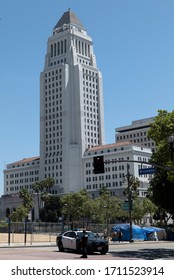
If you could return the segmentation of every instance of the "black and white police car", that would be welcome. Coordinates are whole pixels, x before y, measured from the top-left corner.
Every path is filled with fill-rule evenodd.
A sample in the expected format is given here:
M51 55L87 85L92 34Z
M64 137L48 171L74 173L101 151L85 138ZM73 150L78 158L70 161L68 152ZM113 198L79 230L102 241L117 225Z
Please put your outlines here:
M81 238L83 234L83 230L69 230L65 232L58 235L56 239L56 243L60 252L62 252L65 250L74 250L80 252L81 250ZM94 233L91 231L86 231L88 235L88 239L87 248L88 253L100 252L102 254L106 254L108 251L108 241L100 237L95 233Z

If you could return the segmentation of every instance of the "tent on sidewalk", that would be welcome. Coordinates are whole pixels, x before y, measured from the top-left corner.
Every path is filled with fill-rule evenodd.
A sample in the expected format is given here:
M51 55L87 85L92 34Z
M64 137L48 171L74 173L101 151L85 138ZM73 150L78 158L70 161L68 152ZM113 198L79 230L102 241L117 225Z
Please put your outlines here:
M166 239L166 233L165 229L156 227L143 227L144 232L146 236L146 240L162 240Z
M122 234L122 240L125 241L129 241L130 239L130 224L126 223L127 224L116 224L116 225L112 227L111 232L112 237L112 241L118 241L117 232L120 230ZM143 241L146 240L146 236L143 229L140 227L136 225L132 224L132 240L139 240Z

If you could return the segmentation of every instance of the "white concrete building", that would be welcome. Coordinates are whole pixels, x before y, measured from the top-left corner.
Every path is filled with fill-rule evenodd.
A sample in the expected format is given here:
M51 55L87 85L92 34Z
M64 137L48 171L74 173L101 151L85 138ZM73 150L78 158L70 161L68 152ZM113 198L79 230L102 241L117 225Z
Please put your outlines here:
M54 178L55 184L53 192L57 194L67 193L73 191L77 191L83 187L83 179L82 158L85 150L94 146L104 144L104 123L103 98L102 77L100 72L97 67L96 60L93 48L93 43L91 38L87 33L81 22L71 10L67 10L63 15L56 25L53 30L53 34L48 40L47 50L44 69L41 74L40 83L40 178L43 179L50 177Z
M150 127L151 123L155 122L154 121L154 117L149 118L132 121L132 124L127 126L119 127L115 129L116 134L115 135L115 140L116 142L129 141L140 144L140 145L145 146L152 149L155 147L155 143L149 138L147 133Z
M39 181L40 163L40 157L33 157L31 158L25 158L21 160L8 164L6 169L4 171L4 195L8 195L18 193L23 188L25 188L29 190L27 191L32 191L32 186L35 182Z
M147 189L149 185L149 179L153 176L149 174L139 176L138 170L141 168L145 168L149 167L148 162L151 156L151 150L145 147L129 142L120 142L118 143L109 144L91 148L85 152L84 161L84 185L86 189L90 192L93 197L97 197L99 189L103 186L106 186L110 192L112 196L118 195L123 198L123 191L127 186L127 181L125 181L125 177L127 174L127 166L129 169L129 174L132 175L140 180L139 196L144 198L147 193ZM105 173L101 174L93 174L93 157L102 155L104 156L104 162L109 162L111 163L105 164ZM140 161L147 162L147 165L135 162L129 162L130 161ZM128 160L128 162L118 162L114 162L114 160Z

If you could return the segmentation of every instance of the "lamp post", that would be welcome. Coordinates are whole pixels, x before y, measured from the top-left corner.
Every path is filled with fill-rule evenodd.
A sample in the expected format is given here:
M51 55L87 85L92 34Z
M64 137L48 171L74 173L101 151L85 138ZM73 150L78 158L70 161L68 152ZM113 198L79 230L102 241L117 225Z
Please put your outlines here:
M174 143L174 135L170 135L168 138L169 148L171 155L171 160L173 163L173 157Z
M108 230L109 232L108 225L109 227L108 220L108 206L104 205L103 208L105 209L105 213L106 225L106 236L107 234L106 238L110 237L109 236Z
M70 205L66 203L63 205L66 207L68 216L68 230L70 230L70 224L71 218L70 220L71 217L71 213L70 215L71 211L70 213L70 207L69 209ZM72 228L72 225L71 226Z

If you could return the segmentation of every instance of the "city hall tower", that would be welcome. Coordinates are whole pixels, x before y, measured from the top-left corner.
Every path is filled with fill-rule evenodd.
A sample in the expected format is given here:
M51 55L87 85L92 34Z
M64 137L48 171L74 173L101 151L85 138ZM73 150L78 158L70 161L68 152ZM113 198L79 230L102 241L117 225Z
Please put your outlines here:
M48 38L47 51L45 58L45 65L40 77L40 178L43 179L50 177L54 178L55 184L53 191L54 194L59 194L78 191L84 186L83 171L83 160L84 152L90 148L95 146L104 144L104 123L103 100L102 75L97 67L92 40L80 21L72 11L68 10L63 15L54 27L52 36Z

